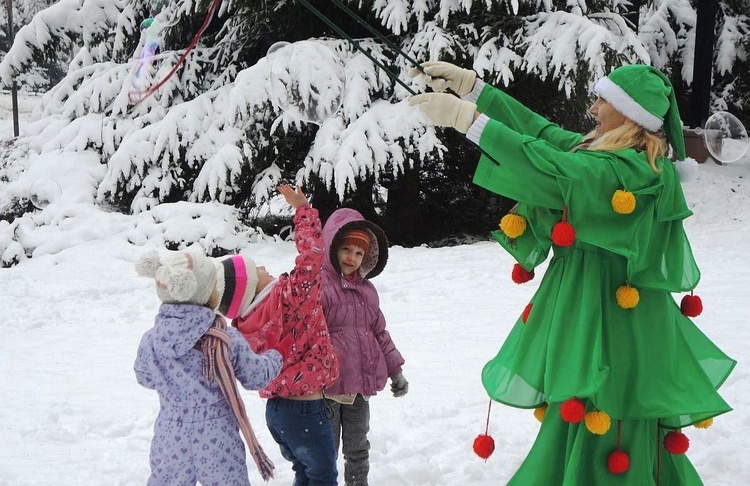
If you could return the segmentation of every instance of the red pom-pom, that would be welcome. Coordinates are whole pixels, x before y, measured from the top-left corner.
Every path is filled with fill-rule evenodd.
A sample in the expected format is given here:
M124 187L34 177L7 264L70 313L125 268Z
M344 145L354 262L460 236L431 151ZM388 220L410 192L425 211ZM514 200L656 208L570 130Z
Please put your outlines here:
M529 303L525 308L522 314L522 322L525 324L527 321L533 306L533 303Z
M584 419L586 411L585 410L585 404L576 398L572 398L562 403L560 410L560 415L565 422L572 423L578 423Z
M576 236L575 230L571 224L565 221L562 221L557 223L553 226L551 238L554 244L558 246L565 247L570 246L574 243Z
M522 284L527 282L533 279L535 275L533 270L530 272L523 268L524 267L517 263L513 265L512 276L512 281L518 284Z
M686 435L678 431L670 431L664 438L664 446L667 451L671 454L684 454L688 450L689 446L689 440Z
M629 459L628 455L624 452L617 450L612 452L608 458L607 465L608 471L613 474L621 474L625 472L629 469Z
M493 453L495 449L495 444L494 440L491 436L483 434L479 434L475 439L473 445L473 449L476 454L481 458L486 460Z
M688 317L696 317L702 313L703 307L702 301L699 296L691 294L684 296L681 302L680 307L682 314Z

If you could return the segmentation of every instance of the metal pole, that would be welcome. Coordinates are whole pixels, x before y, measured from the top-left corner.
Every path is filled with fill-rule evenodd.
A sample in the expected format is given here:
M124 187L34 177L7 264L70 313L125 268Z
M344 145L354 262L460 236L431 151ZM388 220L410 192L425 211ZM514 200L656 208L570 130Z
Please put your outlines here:
M11 85L12 110L14 133L14 137L19 137L19 122L18 109L17 86L14 78ZM7 0L8 32L8 43L9 49L12 44L15 36L13 27L12 0Z

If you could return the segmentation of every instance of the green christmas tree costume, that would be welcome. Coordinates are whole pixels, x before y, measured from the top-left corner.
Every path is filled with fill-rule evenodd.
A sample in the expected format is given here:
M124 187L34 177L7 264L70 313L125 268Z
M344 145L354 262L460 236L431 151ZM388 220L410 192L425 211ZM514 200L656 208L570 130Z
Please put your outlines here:
M473 182L491 191L519 201L515 214L526 219L526 230L513 240L499 230L492 235L529 272L545 260L552 249L552 257L526 317L518 320L495 358L484 366L482 382L491 399L518 408L548 407L534 446L510 483L520 485L645 485L702 484L686 456L667 453L662 440L668 431L692 425L731 410L716 391L733 369L736 362L725 355L680 310L671 293L692 291L700 278L681 220L692 214L687 207L673 164L667 158L658 159L659 174L653 173L644 153L631 149L606 152L577 148L583 136L558 127L494 87L486 85L477 101L477 111L490 117L480 138L480 147L500 164L482 156ZM560 404L575 397L584 403L587 412L603 411L611 418L611 427L601 435L590 432L585 422L569 423L561 419ZM551 233L554 225L562 220L564 207L566 219L577 232L573 246L564 247L553 244ZM628 215L614 211L611 197L618 189L631 192L636 206ZM608 456L618 448L629 456L629 469L616 475L607 470ZM626 284L637 290L639 299L633 308L620 307L615 293Z

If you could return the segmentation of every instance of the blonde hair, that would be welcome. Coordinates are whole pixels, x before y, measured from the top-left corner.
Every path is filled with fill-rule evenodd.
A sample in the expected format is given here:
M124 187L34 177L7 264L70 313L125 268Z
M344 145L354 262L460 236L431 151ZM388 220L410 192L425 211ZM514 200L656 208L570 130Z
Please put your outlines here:
M605 133L597 138L594 131L587 134L584 140L591 140L588 148L592 150L608 151L632 148L645 151L650 166L654 173L660 173L660 169L656 165L656 159L667 154L668 145L664 137L659 133L651 132L627 118L622 125Z

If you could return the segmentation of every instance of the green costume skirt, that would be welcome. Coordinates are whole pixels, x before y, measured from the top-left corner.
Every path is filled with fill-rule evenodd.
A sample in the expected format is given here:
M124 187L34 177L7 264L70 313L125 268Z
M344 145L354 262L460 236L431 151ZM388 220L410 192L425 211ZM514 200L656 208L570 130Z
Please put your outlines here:
M493 400L519 408L548 407L539 433L529 454L510 484L531 485L643 485L701 484L700 479L684 454L668 454L663 445L663 436L672 429L685 427L732 410L716 391L737 364L715 346L681 311L669 292L639 289L640 300L635 308L625 309L616 304L616 291L626 280L625 259L590 245L580 244L573 248L557 248L538 290L532 299L526 322L519 318L496 357L484 366L482 377L483 385ZM601 436L590 432L583 421L576 423L565 422L560 415L560 404L573 398L581 400L588 411L604 411L611 418L611 428ZM612 474L607 467L607 458L618 448L630 458L629 468L621 474Z

